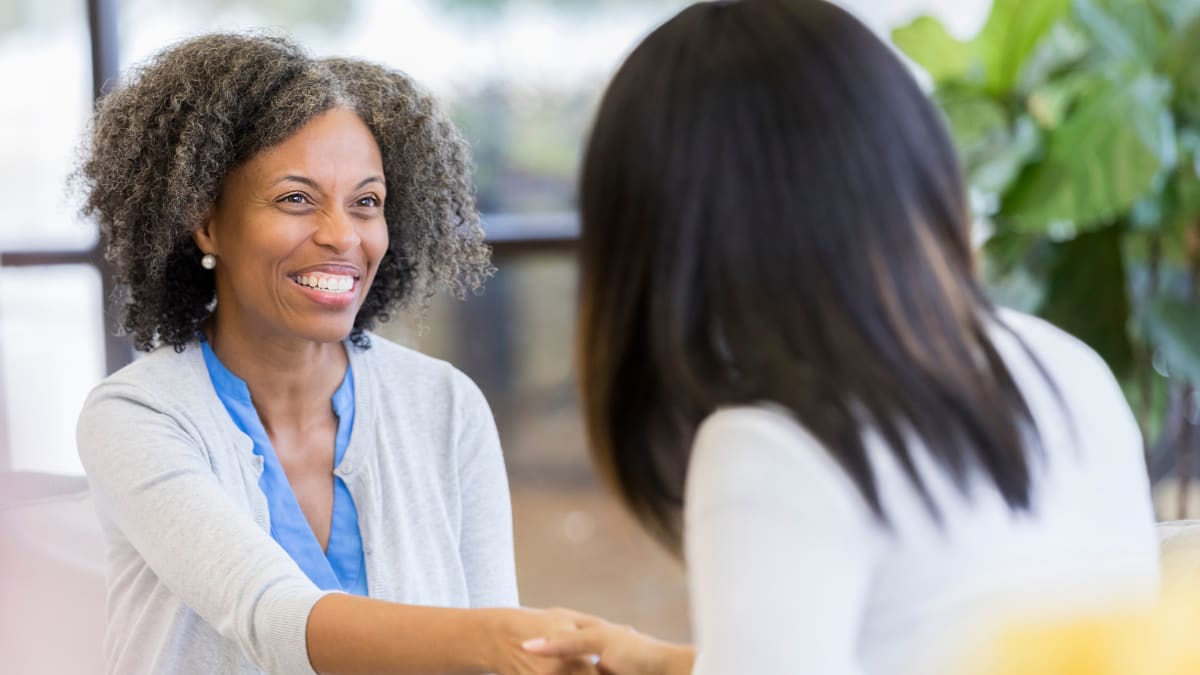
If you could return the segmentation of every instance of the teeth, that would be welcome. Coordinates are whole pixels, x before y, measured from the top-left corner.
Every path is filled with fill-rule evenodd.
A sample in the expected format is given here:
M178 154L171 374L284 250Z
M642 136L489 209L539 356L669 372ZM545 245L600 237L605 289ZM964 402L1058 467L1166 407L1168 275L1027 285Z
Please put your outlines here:
M295 281L301 285L312 288L334 292L345 292L351 290L354 285L353 277L340 275L315 275L300 275L295 277Z

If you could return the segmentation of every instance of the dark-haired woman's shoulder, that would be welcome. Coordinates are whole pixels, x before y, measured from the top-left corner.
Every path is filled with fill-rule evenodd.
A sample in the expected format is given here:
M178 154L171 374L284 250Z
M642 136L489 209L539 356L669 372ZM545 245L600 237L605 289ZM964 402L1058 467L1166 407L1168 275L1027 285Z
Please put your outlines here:
M1042 318L1013 309L1000 307L997 311L997 318L1007 331L993 332L993 338L999 342L1002 349L1012 340L1006 340L1005 334L1009 332L1017 336L1036 353L1044 352L1057 356L1085 361L1095 365L1103 366L1103 360L1095 351L1080 339Z
M1076 412L1085 413L1102 412L1096 408L1114 409L1119 413L1128 414L1129 410L1116 379L1105 360L1092 348L1076 337L1043 319L1011 309L1001 309L997 312L1001 326L992 331L992 339L1026 396L1030 396L1048 376L1065 400L1085 408Z
M1096 351L1074 336L1042 319L1011 310L1001 310L998 316L1004 327L993 331L993 339L1034 416L1043 445L1052 450L1051 454L1107 467L1118 473L1143 474L1143 444L1140 429L1119 383L1107 363ZM1077 448L1075 453L1053 452L1058 448Z
M803 512L812 506L828 513L836 512L865 527L872 519L853 482L823 445L785 407L765 401L759 404L724 407L709 415L698 428L692 447L687 484L689 511L694 516L709 508L718 509L737 504Z

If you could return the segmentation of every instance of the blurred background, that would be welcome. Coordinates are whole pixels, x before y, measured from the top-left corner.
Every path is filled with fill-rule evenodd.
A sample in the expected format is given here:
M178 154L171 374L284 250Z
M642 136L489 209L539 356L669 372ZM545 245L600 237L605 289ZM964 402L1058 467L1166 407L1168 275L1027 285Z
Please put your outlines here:
M316 54L360 56L406 71L440 97L473 146L479 203L499 271L482 294L463 302L439 299L426 317L405 317L382 327L383 335L454 363L481 385L497 416L512 485L519 575L524 604L571 606L675 640L689 637L682 568L644 537L592 476L582 438L572 374L575 259L575 175L592 112L608 77L641 36L687 3L676 0L8 0L0 5L0 155L0 470L80 475L74 444L74 421L89 388L134 357L123 339L112 335L104 299L110 288L96 252L96 229L76 216L77 200L64 189L93 99L116 75L182 37L217 30L263 28L290 33ZM1193 508L1173 477L1190 475L1200 405L1188 381L1200 381L1200 314L1195 310L1196 260L1200 255L1200 192L1196 176L1200 87L1181 86L1200 75L1187 45L1200 43L1200 28L1186 0L1120 1L991 0L846 0L841 3L901 50L946 113L970 177L985 272L999 301L1046 316L1092 344L1121 376L1146 431L1151 466L1170 517Z

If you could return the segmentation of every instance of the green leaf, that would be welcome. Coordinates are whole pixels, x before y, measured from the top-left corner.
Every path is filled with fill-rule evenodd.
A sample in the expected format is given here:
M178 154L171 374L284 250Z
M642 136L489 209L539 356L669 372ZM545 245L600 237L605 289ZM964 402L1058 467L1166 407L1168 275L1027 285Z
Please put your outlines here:
M1147 63L1155 63L1165 43L1166 29L1153 3L1145 0L1075 0L1075 16L1090 32L1096 45L1107 55L1123 60L1137 60Z
M1172 175L1164 192L1163 205L1163 218L1159 225L1162 230L1169 233L1181 233L1200 221L1200 179L1190 166L1182 167Z
M991 146L981 159L970 164L966 169L971 186L986 195L1002 195L1013 182L1025 166L1042 149L1042 136L1034 123L1028 117L1020 117L1011 130L1007 130L1001 141Z
M892 31L892 40L901 51L925 70L937 84L963 76L967 72L970 56L968 45L950 35L941 22L931 16L922 16L907 24Z
M1143 229L1160 237L1161 245L1161 256L1165 263L1185 268L1190 264L1188 252L1191 247L1190 240L1194 235L1194 229L1200 221L1200 179L1190 166L1180 166L1166 180L1159 202L1160 216L1157 222L1143 224Z
M1200 16L1200 0L1156 0L1155 4L1164 14L1170 25L1179 26Z
M1200 383L1200 304L1161 296L1147 305L1143 314L1143 321L1152 344L1163 359L1171 376L1183 378L1195 383Z
M989 296L996 304L1035 314L1045 301L1047 265L1056 252L1056 247L1041 236L1025 234L998 232L986 241L982 248L981 272L986 284Z
M1175 86L1178 106L1189 115L1194 123L1200 123L1200 7L1188 15L1187 19L1178 24L1169 37L1162 56L1162 67L1170 77Z
M1134 363L1133 350L1128 333L1130 311L1124 262L1121 251L1122 229L1116 225L1080 235L1072 240L1055 245L1055 253L1048 275L1045 301L1038 314L1084 341L1103 357L1111 369L1120 377L1129 372Z
M1007 93L1013 89L1026 61L1034 51L1038 43L1058 20L1064 16L1070 5L1070 0L994 0L991 12L980 34L972 43L972 47L982 64L985 72L987 91L996 94Z
M1036 128L1029 120L1022 117L1011 123L1007 108L989 95L977 91L959 87L943 87L935 96L945 116L971 187L983 194L993 197L1004 192L1025 164L1041 147L1041 137Z
M1016 228L1031 231L1051 232L1056 225L1066 224L1079 231L1103 226L1146 194L1169 161L1174 162L1174 129L1166 104L1169 85L1152 74L1144 73L1127 82L1111 82L1081 101L1077 110L1050 134L1046 158L1030 165L1005 196L999 216L1012 221Z
M1082 95L1090 89L1102 84L1102 75L1092 70L1082 70L1068 73L1062 77L1039 86L1026 98L1026 106L1033 118L1045 129L1054 129L1062 123L1070 109Z
M1018 90L1024 92L1032 91L1063 72L1075 69L1092 47L1091 37L1082 28L1067 20L1061 20L1054 24L1048 33L1042 38L1024 64L1017 86Z
M1006 108L992 97L973 91L952 87L940 89L935 95L940 108L945 115L952 137L963 158L968 161L977 153L1004 138L1009 122L1009 118Z

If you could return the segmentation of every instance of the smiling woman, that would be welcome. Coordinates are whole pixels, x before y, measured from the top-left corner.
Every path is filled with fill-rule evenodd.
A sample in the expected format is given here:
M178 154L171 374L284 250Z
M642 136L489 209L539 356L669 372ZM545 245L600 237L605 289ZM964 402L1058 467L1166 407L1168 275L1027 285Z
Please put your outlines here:
M276 334L323 343L336 342L353 330L354 320L388 248L388 227L384 215L386 188L380 151L369 129L353 111L341 106L317 116L282 143L249 159L226 175L220 198L192 237L201 251L213 256L217 304L228 311L215 312L208 325L213 345L240 339L262 339Z
M591 673L591 661L530 656L518 647L523 638L576 625L565 613L517 610L510 510L503 462L491 413L477 387L453 367L373 336L368 329L412 298L424 301L433 288L475 289L491 271L472 197L466 146L432 101L401 73L351 59L314 60L287 40L250 35L211 35L184 42L154 57L98 106L78 177L87 197L83 211L99 222L107 255L123 288L124 327L148 355L104 381L89 397L78 424L78 444L109 544L107 657L110 672L200 673L315 672Z

